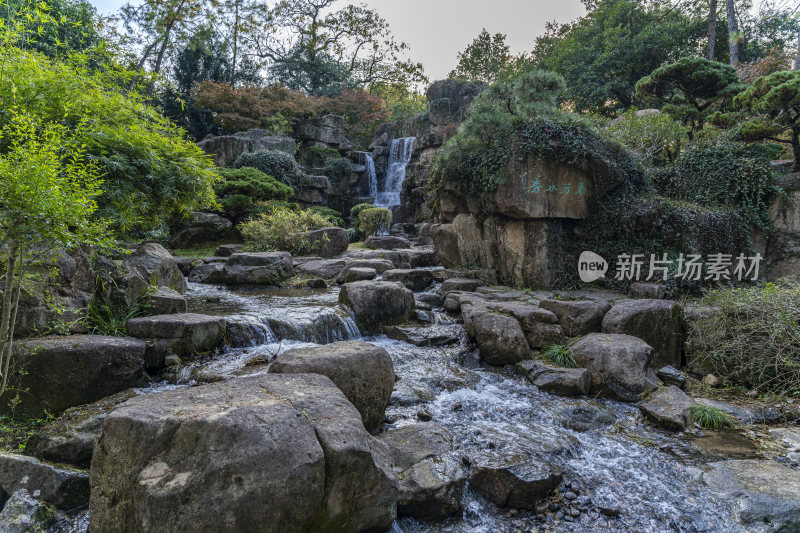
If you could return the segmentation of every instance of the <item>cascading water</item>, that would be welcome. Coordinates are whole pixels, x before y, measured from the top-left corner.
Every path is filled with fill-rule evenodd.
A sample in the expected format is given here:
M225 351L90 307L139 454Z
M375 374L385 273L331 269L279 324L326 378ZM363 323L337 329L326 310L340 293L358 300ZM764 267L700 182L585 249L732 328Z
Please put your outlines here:
M365 153L365 164L369 182L369 196L373 198L377 198L378 193L378 189L377 176L375 167L374 158L372 153Z
M390 153L386 177L382 189L377 192L375 203L376 206L390 209L400 205L400 198L403 182L405 178L407 166L411 160L416 136L391 140Z

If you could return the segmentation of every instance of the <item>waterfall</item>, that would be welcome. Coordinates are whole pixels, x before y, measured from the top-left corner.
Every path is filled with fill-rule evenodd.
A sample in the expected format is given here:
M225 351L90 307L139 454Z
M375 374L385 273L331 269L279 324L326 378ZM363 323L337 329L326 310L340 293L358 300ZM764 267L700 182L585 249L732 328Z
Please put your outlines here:
M391 208L400 205L400 194L402 189L402 185L406 174L406 168L411 159L416 138L414 137L408 137L392 140L390 148L390 153L387 172L383 190L379 191L376 197L375 205L380 207Z
M373 154L371 153L365 153L365 164L368 177L369 181L369 196L376 199L378 194L378 189L377 178L374 161Z

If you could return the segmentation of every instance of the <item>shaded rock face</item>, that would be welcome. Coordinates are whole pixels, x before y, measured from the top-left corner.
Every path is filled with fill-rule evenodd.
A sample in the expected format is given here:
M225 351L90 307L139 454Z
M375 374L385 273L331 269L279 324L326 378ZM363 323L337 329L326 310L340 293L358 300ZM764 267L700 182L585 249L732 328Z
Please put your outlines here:
M121 406L107 417L91 468L90 532L166 531L229 532L387 531L396 517L397 485L388 448L365 431L358 412L329 378L317 374L269 375L250 377L138 397ZM132 437L138 445L130 446Z
M442 264L446 268L454 268L460 266L463 262L461 258L458 242L458 235L455 230L453 224L434 224L431 228L431 237Z
M656 387L659 382L653 373L645 369L654 349L640 339L626 335L592 333L581 339L571 347L573 355L579 366L589 369L592 373L592 382L591 393L607 393L623 401L637 401L640 395Z
M733 504L737 517L744 526L768 523L773 531L796 531L800 524L800 508L797 504L800 499L800 474L795 469L767 460L732 460L712 464L710 469L702 475L703 481Z
M611 304L605 301L593 301L585 300L581 301L555 300L546 299L540 301L539 306L554 313L562 327L565 335L569 337L581 336L589 333L601 331L603 317L611 308Z
M234 231L233 224L230 220L215 213L195 212L182 228L172 235L169 242L169 246L174 249L183 249L192 247L209 242L228 239L235 237L242 238Z
M343 270L347 264L346 260L342 259L319 259L305 262L297 267L297 271L301 273L317 276L324 279L331 279L337 277Z
M243 244L222 244L215 250L214 255L218 257L229 257L235 253L243 252Z
M426 289L433 281L433 272L428 270L404 269L394 269L383 272L383 279L386 281L395 281L401 283L414 292L420 292Z
M98 401L92 404L71 408L55 421L38 430L29 438L25 449L25 453L46 461L72 465L79 468L89 469L95 443L99 437L103 421L109 412L118 405L137 395L130 389Z
M414 298L412 292L399 283L380 281L362 281L343 284L339 294L339 303L348 306L353 312L361 333L366 335L378 333L382 326L399 324L408 320L414 309Z
M161 314L184 313L187 311L187 301L180 293L172 289L165 287L160 287L148 298L147 309L149 313L156 314Z
M639 407L644 416L657 425L666 429L675 430L683 430L691 423L691 417L689 411L690 406L694 404L693 400L677 387L673 386L658 388L647 401L640 404Z
M144 358L147 345L139 339L90 335L77 335L67 337L33 338L16 344L17 359L24 374L17 373L10 376L10 388L0 399L0 410L8 412L10 395L19 392L21 402L14 413L40 419L47 412L56 416L69 407L90 403L132 387L141 386L146 379Z
M399 480L398 514L423 519L437 520L458 511L461 507L461 503L466 477L460 464L448 455L452 448L452 437L443 427L430 423L420 423L390 430L377 437L387 444L392 454Z
M537 361L524 361L517 363L516 370L523 375L534 385L542 391L564 396L576 396L589 394L592 380L591 372L584 368L559 368L549 366Z
M306 176L305 180L296 188L292 199L305 208L324 205L327 203L328 195L331 189L331 185L329 179L325 176Z
M391 358L385 349L360 341L343 341L315 347L290 349L278 357L269 368L269 372L286 374L313 373L324 375L331 379L360 413L365 427L369 431L375 431L382 422L390 399L395 379Z
M562 480L562 472L556 467L528 457L504 457L487 454L472 459L473 469L469 484L476 490L498 506L533 510L537 502L546 497L559 486Z
M219 317L190 313L177 314L135 318L128 321L125 329L130 336L148 340L146 356L147 369L152 370L157 370L164 367L164 358L170 354L184 356L211 351L221 344L226 328L226 319Z
M333 227L311 231L307 234L316 254L324 258L330 258L338 256L345 252L349 245L349 238L346 230L342 228Z
M12 494L17 491L23 489L32 494L36 494L37 498L61 509L70 510L85 504L89 501L89 477L87 473L60 468L41 462L34 458L14 454L0 453L0 488L8 494Z
M617 302L605 315L602 322L602 332L607 333L618 333L639 337L655 349L649 364L654 370L665 366L680 367L683 345L683 311L681 305L672 300L642 299Z
M44 276L41 282L32 282L34 286L20 293L20 301L15 332L18 337L33 335L54 321L60 319L70 323L85 316L94 291L94 279L87 255L81 249L73 249L68 252L62 250L56 251L53 257L47 262L47 266L55 267L58 273L54 276ZM57 305L64 307L66 311L59 315L48 303L47 292ZM77 323L69 329L73 333L84 333L87 327L81 323Z
M265 150L279 150L294 156L296 149L296 143L291 137L270 135L267 130L253 129L233 135L214 136L209 135L201 141L197 143L200 148L213 157L214 164L219 167L229 167L243 153Z

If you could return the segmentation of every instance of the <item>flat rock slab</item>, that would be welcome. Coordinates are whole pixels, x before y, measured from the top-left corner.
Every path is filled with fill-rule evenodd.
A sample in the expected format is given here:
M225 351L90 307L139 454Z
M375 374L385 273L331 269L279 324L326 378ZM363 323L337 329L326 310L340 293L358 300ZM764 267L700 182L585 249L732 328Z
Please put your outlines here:
M343 270L348 262L343 259L319 259L302 263L297 267L297 271L300 273L312 275L325 279L332 279L338 276Z
M223 271L225 283L231 285L277 285L294 275L294 270L291 253L285 252L272 252L246 253L234 253L227 261Z
M661 387L652 394L648 400L640 404L639 408L645 417L658 426L666 429L679 431L684 429L690 424L691 420L689 409L695 402L690 398L679 388L675 386Z
M227 325L226 318L192 313L163 315L135 318L128 321L126 329L130 336L148 340L146 360L148 370L157 370L165 367L165 357L170 354L185 356L212 351L222 343Z
M371 236L366 239L363 244L367 248L375 250L376 249L382 249L391 250L408 248L412 247L410 241L406 238L394 236Z
M795 469L767 460L744 459L713 463L702 477L707 485L722 495L724 499L732 504L737 518L745 525L752 525L769 523L772 531L796 531L800 524L800 473Z
M366 433L359 413L330 379L318 374L266 374L141 396L128 401L107 416L92 464L89 532L113 533L146 530L152 531L233 532L251 531L289 533L351 531L387 531L396 517L397 486L388 447Z
M269 373L314 373L326 376L332 380L358 410L368 431L376 430L383 421L395 381L392 361L387 351L381 347L359 341L342 341L315 347L290 349L279 356L269 368Z
M462 278L449 278L444 281L438 290L439 294L444 297L449 293L453 291L465 291L469 292L474 291L479 287L486 285L483 281L474 279Z
M144 358L147 346L143 340L127 337L116 337L93 335L75 335L66 337L51 337L27 339L16 344L16 352L25 374L11 377L11 382L20 392L21 403L16 407L16 414L38 418L44 416L46 412L56 416L69 407L87 404L130 388L143 385L146 379ZM8 412L8 391L0 400L0 412Z
M356 268L352 268L347 271L345 278L345 282L349 283L358 281L371 280L375 279L378 275L377 271L373 268L363 267L358 267Z
M524 376L541 391L564 396L574 396L587 395L590 390L592 379L591 372L584 368L562 368L549 366L538 361L529 360L517 363L516 368L518 372Z
M16 454L0 453L0 488L8 494L12 494L21 489L25 489L34 497L62 509L69 510L85 504L89 501L89 476L87 472L74 470L69 470L44 463L34 458Z

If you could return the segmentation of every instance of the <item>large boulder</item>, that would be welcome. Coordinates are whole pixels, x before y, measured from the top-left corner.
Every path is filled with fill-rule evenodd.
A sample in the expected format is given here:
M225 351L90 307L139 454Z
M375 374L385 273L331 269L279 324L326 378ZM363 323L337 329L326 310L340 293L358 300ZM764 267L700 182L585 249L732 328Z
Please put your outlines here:
M463 262L460 255L458 243L458 236L452 224L436 224L431 227L431 236L436 251L440 259L442 265L446 268L454 268L460 266Z
M554 313L557 317L565 335L569 337L583 336L589 333L601 331L602 322L605 315L611 308L611 304L605 301L585 300L579 301L546 299L540 301L539 306Z
M180 293L185 292L188 287L185 279L177 264L175 257L161 245L157 243L148 242L140 245L126 260L127 264L137 271L143 279L151 285L173 289Z
M683 344L683 312L680 304L672 300L650 299L637 299L618 302L607 312L602 321L602 332L607 333L619 333L639 337L655 349L649 364L652 368L657 369L666 366L680 367Z
M339 303L348 306L353 312L361 333L366 335L379 333L382 326L399 324L408 320L414 311L414 300L413 293L402 285L398 283L382 281L361 281L342 285L339 295Z
M564 396L576 396L589 394L592 380L591 372L584 368L560 368L550 366L538 361L529 360L517 363L516 368L518 372L523 375L540 390L551 393Z
M172 289L165 287L159 287L154 293L148 297L146 307L147 312L153 314L162 314L185 313L187 310L187 301L180 293Z
M659 384L654 374L646 368L654 349L641 339L627 335L592 333L576 342L571 348L574 357L579 366L589 369L592 373L592 393L608 393L624 401L637 401L642 394L653 389Z
M62 509L70 510L88 503L89 499L89 477L87 472L66 469L43 463L34 458L21 455L6 453L0 453L0 488L7 494L12 494L18 490L25 489L43 501Z
M164 358L170 354L181 356L187 356L212 351L222 343L227 324L226 320L221 317L191 313L161 315L135 318L128 321L126 327L127 334L147 341L146 363L148 370L157 370L164 367Z
M562 471L556 467L529 457L519 456L503 456L496 453L485 453L472 458L473 470L470 480L471 487L497 505L503 507L533 510L538 502L545 498L559 486L562 480Z
M232 285L276 285L294 275L294 270L291 253L286 252L260 252L256 253L236 253L230 256L225 265L223 272L225 283Z
M141 386L146 379L144 363L146 343L134 338L87 335L76 335L67 337L32 338L18 343L15 349L19 370L10 377L9 388L0 399L0 410L6 413L10 411L9 400L18 393L20 402L15 408L15 414L39 419L46 414L58 415L67 408L92 402L132 387Z
M359 259L357 260L349 261L341 269L336 277L337 283L343 283L348 282L347 277L349 270L356 268L368 268L373 269L378 273L382 273L388 270L395 268L395 264L391 261L387 259Z
M461 507L461 500L466 481L466 477L460 464L448 455L452 448L452 436L443 428L431 423L420 423L386 431L378 437L390 447L399 480L398 514L423 519L436 520L458 511Z
M348 283L367 280L371 280L375 279L378 275L377 271L373 268L359 267L348 269L345 278L345 282Z
M394 269L383 272L383 279L386 281L395 281L401 283L414 292L420 292L426 289L433 281L433 272L429 270L411 269Z
M643 415L655 424L668 430L683 430L690 424L691 420L689 409L695 402L676 386L669 386L657 389L647 401L640 403L639 408Z
M726 461L711 464L709 469L703 474L702 479L711 489L720 494L721 500L729 502L738 520L744 525L755 529L768 523L770 531L797 531L800 526L800 473L796 469L767 460L748 459Z
M397 486L387 446L365 432L359 413L330 379L316 374L283 375L267 374L137 397L112 412L105 421L91 468L90 532L166 531L219 532L274 532L278 533L387 531L396 517Z
M491 364L498 365L514 364L530 357L531 352L524 333L518 321L510 316L489 311L479 306L462 306L466 328L469 335L474 338L478 345L482 359Z
M479 287L487 284L481 280L465 278L449 278L444 281L438 290L438 294L444 297L449 293L455 291L468 291L466 292L474 291Z
M345 252L349 246L349 238L346 230L338 227L330 227L307 232L307 236L313 248L314 253L324 258L330 258L338 256Z
M391 357L385 349L371 344L359 341L343 341L320 346L292 349L285 352L276 359L269 368L269 373L315 373L325 375L334 382L361 414L364 425L368 431L375 431L382 422L390 399L395 379Z

